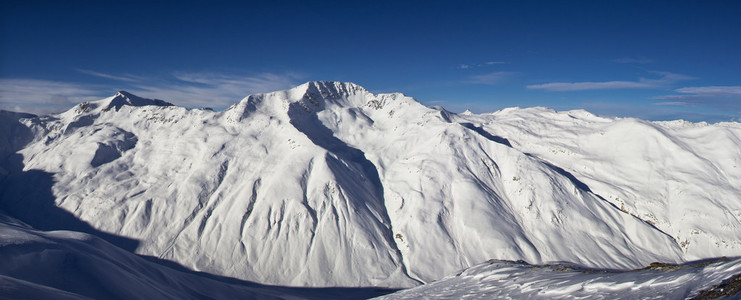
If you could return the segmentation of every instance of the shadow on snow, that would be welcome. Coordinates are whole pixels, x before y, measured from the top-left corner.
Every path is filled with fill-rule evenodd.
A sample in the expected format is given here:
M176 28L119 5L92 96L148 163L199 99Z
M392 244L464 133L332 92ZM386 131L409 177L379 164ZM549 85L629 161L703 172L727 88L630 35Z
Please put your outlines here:
M30 129L18 121L23 118L33 118L35 115L0 111L0 218L3 213L38 230L48 231L61 230L83 232L100 238L133 254L139 244L138 240L116 235L98 230L69 212L55 205L55 197L52 190L54 183L53 174L39 170L24 170L23 157L16 152L26 146L31 140L33 135ZM177 271L233 285L263 288L307 299L363 299L382 296L399 290L393 289L370 287L295 287L267 285L191 270L175 262L144 255L137 255L147 261L161 265ZM328 147L340 156L361 165L365 174L378 190L374 191L382 196L382 190L375 167L366 159L361 151L342 144L336 144L337 140L328 139L313 140L323 147ZM319 132L318 136L325 136L326 132ZM313 138L318 135L309 133Z

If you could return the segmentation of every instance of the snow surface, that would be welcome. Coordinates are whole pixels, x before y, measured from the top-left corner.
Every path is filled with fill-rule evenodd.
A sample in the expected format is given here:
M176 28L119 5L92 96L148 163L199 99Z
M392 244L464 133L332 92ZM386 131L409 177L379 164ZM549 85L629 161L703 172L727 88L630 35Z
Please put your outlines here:
M514 147L562 168L587 186L592 192L626 212L650 223L674 238L681 248L685 259L689 260L725 256L738 256L741 250L741 147L741 123L720 123L712 125L682 121L652 122L629 118L623 119L598 117L585 111L558 112L540 108L501 111L488 116L474 116L464 119L480 125L492 134L506 136Z
M81 298L114 299L177 299L192 298L201 293L217 298L260 296L267 299L269 294L257 288L248 288L230 285L187 274L180 273L147 261L128 252L115 247L95 237L77 232L63 231L43 232L32 229L26 225L0 215L0 258L0 292L4 297L17 298L77 299Z
M289 90L249 96L223 112L176 107L162 101L144 99L122 92L110 98L81 104L66 112L48 116L3 116L1 132L13 132L3 146L2 209L38 229L56 229L70 217L80 221L79 228L60 228L109 235L106 240L137 253L176 262L190 269L267 284L302 286L364 286L409 287L432 281L490 259L523 260L533 264L566 261L592 268L635 269L657 261L670 263L741 254L741 194L738 184L741 174L741 125L646 121L598 117L583 111L558 112L541 108L511 108L491 114L456 114L423 105L401 94L373 94L352 83L310 82Z
M378 299L566 299L689 299L697 296L703 291L712 290L715 286L741 272L741 259L727 260L712 262L703 262L687 265L672 265L628 271L612 271L588 269L568 264L538 266L520 262L493 260L476 266L432 283L377 298Z
M266 286L248 282L226 279L185 271L179 271L145 259L114 246L94 236L78 232L66 231L40 231L0 213L0 298L5 299L209 299L358 299L388 293L378 289L307 289Z

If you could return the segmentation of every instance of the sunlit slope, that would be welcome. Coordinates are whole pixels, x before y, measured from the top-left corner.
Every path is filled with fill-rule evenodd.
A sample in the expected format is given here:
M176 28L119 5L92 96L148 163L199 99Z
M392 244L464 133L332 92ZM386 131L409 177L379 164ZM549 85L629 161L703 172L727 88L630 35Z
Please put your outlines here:
M741 251L741 139L741 125L737 123L704 124L680 121L664 122L651 122L635 119L619 119L598 117L583 111L558 112L540 108L508 109L490 115L460 116L465 119L481 125L493 134L506 136L515 148L556 165L573 175L595 193L625 211L652 224L674 237L682 249L685 258L691 260L709 257L738 256Z
M172 260L196 270L265 283L288 285L333 286L382 286L405 287L428 282L489 259L522 259L532 263L567 261L592 267L635 268L657 261L678 262L691 258L739 254L737 249L711 243L704 251L690 252L675 228L693 228L732 243L739 231L731 228L703 225L704 219L740 202L731 178L740 177L729 166L722 170L728 184L660 171L649 183L639 182L647 169L640 162L626 167L593 155L598 149L609 150L629 146L634 156L656 155L686 162L686 154L654 145L667 141L644 138L637 131L634 139L609 138L609 133L571 160L557 160L548 143L568 143L569 139L588 144L594 136L556 126L564 114L542 114L530 119L505 116L528 115L527 109L489 115L457 115L423 105L401 94L373 94L352 83L310 82L290 90L250 96L222 112L177 107L123 93L99 101L82 104L60 115L20 119L33 140L20 150L24 171L39 170L54 177L46 187L54 203L99 230L140 241L135 252ZM673 184L723 196L694 207L689 199L670 209L698 212L698 216L659 219L671 205L655 205L654 196ZM725 150L703 145L717 154L700 153L709 164L691 164L705 174L721 174L710 167L729 157L738 159L738 148ZM4 194L29 200L39 188L16 182ZM594 120L595 136L610 123L629 122L656 127L669 125L588 117ZM735 134L733 127L710 126L706 129L721 138L726 131ZM595 173L578 173L575 164L587 159ZM21 215L23 200L8 209ZM730 135L720 143L738 145ZM651 212L659 221L643 216ZM625 199L622 206L613 197Z
M655 264L641 269L625 271L587 269L569 264L539 265L532 265L522 262L492 260L459 272L435 282L382 297L378 299L548 299L695 299L738 299L741 265L741 259L702 261L683 265Z
M0 297L4 299L201 299L206 296L212 299L275 299L296 298L297 291L291 291L249 283L231 284L188 273L177 271L154 263L116 247L94 236L74 231L40 231L0 213Z

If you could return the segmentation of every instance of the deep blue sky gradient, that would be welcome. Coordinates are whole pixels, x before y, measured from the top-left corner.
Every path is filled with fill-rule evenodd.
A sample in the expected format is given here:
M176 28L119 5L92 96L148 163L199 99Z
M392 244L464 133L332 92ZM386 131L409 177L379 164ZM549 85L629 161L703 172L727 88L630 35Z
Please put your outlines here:
M741 2L737 1L435 1L323 1L315 2L293 1L233 2L215 1L11 1L0 2L0 109L60 107L85 99L106 97L121 89L187 106L225 107L250 93L286 88L310 80L352 81L374 92L402 92L428 105L441 105L453 111L487 112L511 106L548 106L559 110L583 108L599 114L640 117L655 120L682 118L695 121L726 121L741 118ZM251 83L239 86L240 79Z

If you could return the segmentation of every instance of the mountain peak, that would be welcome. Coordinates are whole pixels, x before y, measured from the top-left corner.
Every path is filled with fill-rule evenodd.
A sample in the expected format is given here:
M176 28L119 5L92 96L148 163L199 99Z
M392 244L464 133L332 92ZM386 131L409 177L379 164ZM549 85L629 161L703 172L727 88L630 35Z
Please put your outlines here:
M317 87L322 87L329 88L333 87L343 89L361 89L365 90L363 87L352 82L332 81L309 81L305 83L301 85L301 86L305 85Z
M323 98L336 99L358 93L369 92L364 88L354 83L350 82L326 81L310 81L296 88L304 88L307 96L320 96Z
M139 98L139 97L135 95L124 90L119 90L115 96L120 96L132 98Z
M126 91L122 90L115 94L109 103L103 110L109 110L115 108L117 112L121 107L125 105L132 106L147 106L151 105L158 106L173 106L173 104L162 100L156 99L149 99L140 97Z
M294 109L300 107L302 111L309 112L315 112L323 110L329 106L336 108L339 107L360 107L365 105L370 101L374 100L376 96L357 84L349 82L329 81L309 81L302 84L286 90L251 95L246 97L236 104L227 109L236 120L241 120L250 113L259 109L258 107L266 108L276 114L285 114L290 105Z

